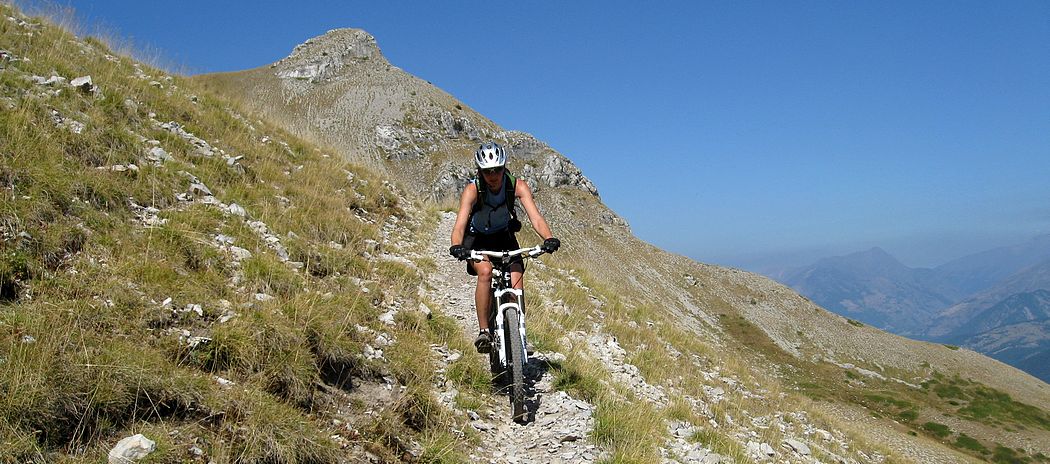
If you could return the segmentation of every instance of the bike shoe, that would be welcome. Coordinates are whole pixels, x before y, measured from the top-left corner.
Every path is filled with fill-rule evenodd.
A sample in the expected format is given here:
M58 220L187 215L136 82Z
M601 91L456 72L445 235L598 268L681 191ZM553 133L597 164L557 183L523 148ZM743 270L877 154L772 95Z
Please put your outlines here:
M491 349L491 339L489 333L486 331L481 331L478 335L474 341L474 345L479 353L489 353Z

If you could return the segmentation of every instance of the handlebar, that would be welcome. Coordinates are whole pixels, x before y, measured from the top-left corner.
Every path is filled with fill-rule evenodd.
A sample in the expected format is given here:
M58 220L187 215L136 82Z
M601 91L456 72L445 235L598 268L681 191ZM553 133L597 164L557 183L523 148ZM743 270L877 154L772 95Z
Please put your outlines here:
M535 257L545 253L541 246L534 246L511 251L498 251L476 250L471 250L469 260L477 262L484 261L485 257L499 258L503 261L516 256Z

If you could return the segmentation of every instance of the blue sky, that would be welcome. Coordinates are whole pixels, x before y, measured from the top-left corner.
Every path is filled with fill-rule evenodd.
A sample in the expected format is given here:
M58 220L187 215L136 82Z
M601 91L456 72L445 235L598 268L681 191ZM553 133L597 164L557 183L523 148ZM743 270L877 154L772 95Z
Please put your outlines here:
M237 70L263 66L287 55L295 45L335 27L358 27L370 31L391 63L440 87L504 127L533 134L573 160L596 183L605 202L631 223L639 238L701 261L755 268L773 264L807 264L815 258L881 246L910 266L932 266L965 254L1050 232L1050 1L819 2L552 2L463 2L209 1L153 2L113 0L69 2L87 33L96 28L185 74Z

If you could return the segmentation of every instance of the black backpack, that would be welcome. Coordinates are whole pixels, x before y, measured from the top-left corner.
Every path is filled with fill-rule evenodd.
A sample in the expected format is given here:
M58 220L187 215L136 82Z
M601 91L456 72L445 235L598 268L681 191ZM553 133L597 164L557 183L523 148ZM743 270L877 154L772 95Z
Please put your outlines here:
M489 193L488 189L484 184L479 176L473 179L478 195L471 211L471 232L476 233L481 233L473 229L473 217L480 211L484 209L488 209L490 218L493 213L503 214L500 209L505 208L510 216L507 231L513 234L521 230L521 223L517 218L515 204L515 190L517 178L505 170L503 188L505 192L505 200L503 204L494 208L485 201ZM502 230L493 232L502 232Z

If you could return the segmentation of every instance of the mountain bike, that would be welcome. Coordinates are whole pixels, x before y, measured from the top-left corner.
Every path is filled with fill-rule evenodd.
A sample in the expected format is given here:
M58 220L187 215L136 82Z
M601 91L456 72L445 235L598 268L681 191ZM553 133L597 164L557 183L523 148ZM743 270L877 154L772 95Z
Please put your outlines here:
M488 257L493 266L491 301L489 316L489 325L492 335L491 347L489 351L490 369L498 389L503 388L505 383L508 391L515 421L524 421L526 416L525 399L524 370L527 360L525 314L524 310L525 304L523 290L512 288L510 268L512 259L518 256L533 258L545 253L540 246L509 251L491 251L471 250L470 259L478 263Z

